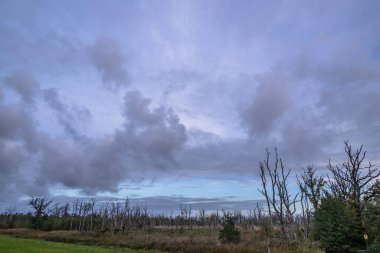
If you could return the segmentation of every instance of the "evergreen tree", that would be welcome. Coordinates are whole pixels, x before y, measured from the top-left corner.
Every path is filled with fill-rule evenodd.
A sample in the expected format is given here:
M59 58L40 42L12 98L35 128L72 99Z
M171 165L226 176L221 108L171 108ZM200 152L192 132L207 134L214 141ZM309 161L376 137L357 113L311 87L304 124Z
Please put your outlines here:
M358 228L360 227L355 218L355 211L351 208L345 202L338 198L335 198L328 196L323 198L321 204L315 212L314 229L314 233L315 239L319 240L322 246L326 251L327 253L332 252L336 253L347 252L353 249L364 248L365 246L364 240Z
M223 227L219 232L219 239L220 239L222 243L239 243L240 241L240 231L239 229L235 227L235 222L237 221L237 217L232 215L229 213L225 213L224 216Z

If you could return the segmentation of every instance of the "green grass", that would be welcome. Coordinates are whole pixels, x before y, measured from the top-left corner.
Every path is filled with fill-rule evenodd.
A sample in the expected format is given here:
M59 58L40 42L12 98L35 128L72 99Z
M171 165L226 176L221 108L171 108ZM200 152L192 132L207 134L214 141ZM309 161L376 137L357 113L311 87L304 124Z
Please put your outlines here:
M146 251L129 250L117 249L113 249L101 247L88 246L71 244L42 241L42 240L25 239L10 237L11 236L0 235L0 253L91 253L129 253L148 252Z

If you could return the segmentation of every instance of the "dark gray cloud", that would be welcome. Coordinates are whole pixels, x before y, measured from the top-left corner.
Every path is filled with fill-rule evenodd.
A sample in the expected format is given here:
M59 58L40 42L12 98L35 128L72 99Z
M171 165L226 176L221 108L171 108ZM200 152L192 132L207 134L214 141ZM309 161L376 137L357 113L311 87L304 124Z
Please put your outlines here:
M14 198L18 196L16 193L20 193L20 187L19 183L22 182L19 175L20 171L19 169L23 163L28 161L30 154L28 150L21 144L10 143L3 139L1 139L0 142L0 202L7 201L11 198ZM23 191L21 188L21 192Z
M45 89L41 90L44 101L48 104L48 106L56 112L56 115L59 122L63 127L66 133L75 138L80 138L81 134L78 130L78 126L81 123L86 123L90 121L92 116L90 112L87 108L83 107L75 106L77 105L70 106L63 102L59 95L58 91L53 88L48 88L50 89Z
M289 108L292 105L286 78L279 73L272 71L271 72L260 75L257 78L259 85L256 90L256 94L252 99L251 105L242 112L242 124L247 127L248 133L252 136L263 133L267 133L272 130L277 119L281 117Z
M214 134L198 130L196 131L189 131L189 140L185 150L182 153L180 159L182 172L188 175L192 175L205 176L209 175L215 177L221 176L234 177L246 176L253 177L258 173L258 163L265 155L265 147L272 147L273 143L265 138L258 138L254 141L241 140L237 139L224 139Z
M273 70L260 75L258 80L259 84L251 103L241 109L242 126L246 128L247 133L256 141L261 138L260 134L266 134L267 146L276 145L291 166L299 167L308 164L323 164L323 159L330 156L331 150L339 148L344 140L349 139L355 145L363 144L374 153L373 158L378 159L378 145L373 138L378 137L380 123L378 117L379 109L379 88L380 78L376 70L380 67L376 62L365 64L348 53L343 59L329 59L322 62L315 58L300 56L291 59L286 63L280 63L274 66ZM341 152L334 151L336 155Z
M251 1L247 3L220 2L217 9L214 2L165 2L145 4L127 2L115 4L76 2L62 2L52 5L42 1L38 5L25 1L0 1L0 70L0 196L47 193L61 186L94 194L105 191L118 191L119 184L166 178L186 181L186 177L237 178L241 181L256 176L259 161L265 157L265 148L277 147L287 167L300 168L312 163L322 168L331 156L338 160L342 157L344 140L348 139L355 145L364 144L374 162L380 161L379 130L380 87L379 4L369 1L324 4L281 3Z
M79 121L84 121L88 119L90 115L87 109L79 109L75 106L70 107L61 101L58 92L53 89L41 89L38 83L29 71L18 71L4 79L5 87L18 93L22 99L19 102L11 100L6 103L0 103L0 162L1 166L0 170L2 181L0 189L1 196L17 196L17 194L40 194L47 191L48 184L38 184L35 179L42 181L44 169L40 167L40 162L41 157L49 157L56 163L64 160L69 157L58 149L62 147L64 151L65 145L54 146L60 143L55 139L53 145L51 137L47 134L38 130L38 122L34 119L33 115L37 108L36 102L41 98L57 113L58 122L63 126L64 130L74 137L78 137L76 128ZM55 166L52 162L50 165ZM50 140L50 147L48 144Z
M310 89L303 92L309 100L309 106L304 108L304 112L299 115L299 117L294 116L293 121L300 123L305 122L304 127L308 132L312 132L311 136L316 140L333 140L341 142L346 139L349 139L357 145L364 144L375 153L379 152L379 148L373 138L378 136L380 122L378 117L380 104L378 98L380 94L379 86L380 82L380 77L377 70L380 66L378 62L369 61L366 64L364 60L351 55L349 48L345 55L344 59L330 59L322 63L311 59L302 59L298 58L295 62L294 75L297 76L298 83L309 82L304 89ZM289 70L293 71L292 66L289 66ZM302 72L302 76L298 74ZM313 94L312 98L309 94Z
M266 72L258 88L257 96L262 103L253 103L249 107L257 106L265 111L265 106L279 101L282 106L275 105L275 113L269 113L270 124L258 131L254 122L251 129L255 129L256 133L249 133L255 137L248 140L224 139L217 135L197 129L187 130L172 109L162 106L152 108L152 99L144 97L139 91L130 91L125 94L123 108L124 124L112 134L96 138L88 137L78 140L77 123L88 119L88 113L80 114L77 109L72 111L68 105L62 101L57 91L53 89L42 89L43 99L57 114L58 120L73 139L69 140L59 137L54 137L44 134L38 144L41 156L36 184L46 188L55 184L62 184L66 187L80 189L86 193L93 194L100 191L117 191L120 183L127 179L159 178L163 171L183 173L189 175L207 175L233 172L237 175L256 175L258 162L264 157L265 147L279 146L280 155L285 156L286 164L294 168L317 161L323 157L327 162L328 154L325 148L331 139L344 137L347 132L327 126L333 114L324 112L324 107L329 106L331 111L336 110L336 118L345 108L340 101L324 102L322 107L320 101L326 94L322 92L309 106L294 108L290 101L291 88L297 94L297 85L280 86L277 94L279 84ZM22 114L26 112L20 104L19 111L6 106L1 117L9 119L1 127L1 133L9 139L18 139L26 143L33 143L29 136L34 134L33 123L30 117ZM348 85L349 89L341 89L342 95L335 92L334 96L346 96L352 92L350 101L358 102L365 97L370 98L372 85L364 86L363 94L357 90L351 91L352 87ZM369 105L353 105L351 111L358 117L362 112L368 117L373 117L376 110L372 110L377 100L368 99ZM18 168L29 154L18 150L23 156L15 156L17 160L7 161L3 164L11 164ZM299 79L293 78L297 83L307 79L318 81L325 76L316 76L313 71ZM272 74L276 76L287 76L294 74L292 67L280 70L286 74ZM369 131L374 131L371 127L376 127L376 120L367 125ZM271 103L267 104L264 99L270 99ZM263 132L267 135L256 135ZM285 100L280 97L285 94ZM16 175L8 172L10 176ZM264 83L269 86L264 88ZM356 101L354 95L358 97Z
M104 37L99 37L93 45L89 47L89 54L91 62L102 75L102 79L106 87L115 88L127 85L128 79L127 71L125 68L125 56L118 41Z
M27 94L27 104L39 96L55 112L58 122L72 139L51 136L42 132L37 134L32 116L26 109L26 104L0 105L0 146L1 172L5 181L1 190L2 194L13 188L13 194L16 190L11 185L17 184L23 180L16 180L20 175L20 169L25 162L30 162L29 169L36 175L30 178L34 187L25 185L19 188L17 192L26 194L46 192L49 187L56 184L61 184L67 187L80 189L87 193L93 193L106 190L117 191L118 185L128 177L138 179L148 173L159 174L162 169L174 168L177 164L176 157L184 145L187 139L186 129L179 121L178 116L170 109L162 106L151 109L151 100L143 97L141 93L135 91L126 93L124 104L124 110L125 124L113 134L95 138L79 134L80 123L88 121L91 116L88 110L74 106L70 106L64 102L56 89L38 89L33 90L25 89L29 92L22 90L16 90L21 94ZM38 152L36 159L31 158Z
M41 160L39 164L40 170L40 174L35 183L47 187L56 184L61 184L69 188L78 189L89 194L94 194L99 191L117 191L119 183L126 179L128 172L127 154L125 150L119 149L115 143L115 139L111 138L107 138L96 140L90 140L78 142L61 138L45 138L41 146L42 152Z
M281 148L280 151L282 156L286 158L285 160L288 166L299 169L309 164L310 165L314 163L320 164L318 163L326 164L329 155L326 151L325 148L329 146L329 141L333 138L333 134L324 127L320 125L320 122L312 121L308 121L306 115L303 122L294 121L290 119L286 122L284 127L281 130L282 140L277 143L277 146Z
M61 183L67 187L78 188L90 193L104 190L117 191L119 183L128 178L138 178L150 172L153 178L163 169L172 168L177 164L176 156L186 141L186 130L172 110L164 107L159 107L155 109L150 108L150 99L145 98L137 91L126 93L124 104L124 111L125 123L123 128L116 130L114 134L98 138L87 138L81 141L76 140L67 140L60 138L45 138L41 145L42 152L41 169L41 175L38 179L39 183L44 184ZM53 106L59 111L64 111L59 103ZM52 102L57 102L56 97L52 96Z
M30 150L35 150L37 147L37 142L35 124L30 112L26 110L22 104L13 104L11 105L0 105L0 138L7 141L12 142L21 142L26 147Z
M29 104L33 104L35 101L35 97L38 95L39 91L39 85L37 81L33 77L32 73L26 70L18 70L9 76L5 78L5 79L4 83L19 94L24 102Z
M24 177L26 176L21 173L21 167L27 165L30 157L38 151L38 139L34 121L31 116L30 112L26 110L22 104L18 104L6 105L0 104L0 201L6 201L17 196L25 190Z
M155 158L159 161L174 161L175 153L181 150L187 139L185 126L180 123L178 117L171 108L166 108L162 106L151 110L149 106L151 102L149 99L145 98L138 92L134 91L135 92L128 92L125 97L125 106L124 115L126 120L125 127L125 131L117 133L118 138L124 140L129 149L136 153L144 153L150 157Z

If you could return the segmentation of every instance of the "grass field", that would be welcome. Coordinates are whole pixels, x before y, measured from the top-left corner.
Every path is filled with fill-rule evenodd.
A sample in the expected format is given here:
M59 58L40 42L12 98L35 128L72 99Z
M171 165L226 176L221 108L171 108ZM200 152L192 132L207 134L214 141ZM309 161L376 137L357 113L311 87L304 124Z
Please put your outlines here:
M269 245L271 253L320 253L319 244L312 242L307 242L289 241L278 238L266 238L258 232L247 232L242 233L242 241L238 244L220 244L217 231L210 233L206 230L196 229L178 232L163 228L149 231L133 230L135 231L121 232L113 235L109 233L103 233L68 231L41 231L29 229L0 229L0 253L6 252L28 252L54 253L65 252L131 252L158 252L209 253L225 253L229 252L234 253L260 253L267 252ZM41 248L50 248L46 251L39 250L31 251L29 245L27 251L19 249L3 251L1 249L2 244L1 236L11 236L6 238L9 240L15 238L25 238L32 239L32 242L45 244ZM94 248L88 247L83 250L79 250L82 246L75 248L69 248L65 251L53 251L47 242L59 242L61 246L71 247L78 245L84 245L95 246ZM9 248L13 249L14 245L22 245L22 243L12 242ZM123 251L119 249L134 249L127 251ZM99 248L100 245L105 248Z
M26 239L16 238L4 235L0 235L0 253L91 253L130 253L147 252L149 251L127 250L117 249L113 249L101 247L87 246L71 244L51 242L44 241L40 240Z

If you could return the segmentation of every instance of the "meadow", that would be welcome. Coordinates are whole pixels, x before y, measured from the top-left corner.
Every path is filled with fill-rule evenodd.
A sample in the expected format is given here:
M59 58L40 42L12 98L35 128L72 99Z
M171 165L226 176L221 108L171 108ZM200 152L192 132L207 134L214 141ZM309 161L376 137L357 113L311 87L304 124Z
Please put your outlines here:
M0 235L0 252L3 253L90 253L88 252L95 253L141 253L145 252L148 253L148 251L143 251L127 249L113 248L108 248L96 246L79 245L73 244L62 243L52 242L40 240L20 238L13 237L6 235Z
M266 237L261 233L256 233L252 231L243 231L240 243L236 244L224 244L219 241L217 231L213 232L205 229L184 230L184 232L174 231L166 228L147 231L136 230L127 232L121 232L113 235L109 233L100 234L95 232L61 231L38 231L31 229L16 229L0 230L0 234L5 234L10 248L14 245L18 245L19 238L27 238L25 248L39 246L51 249L58 248L63 250L58 252L163 252L182 252L187 253L200 252L223 253L227 252L244 253L257 253L268 252L268 248L271 253L320 253L319 244L307 241L302 242L298 241L289 241L279 238L272 238ZM57 245L51 248L47 241L54 242L60 242ZM13 252L45 252L43 251L23 251L19 250ZM9 236L16 239L12 242ZM127 248L136 250L123 250ZM90 251L77 251L81 249ZM96 246L95 248L86 246ZM100 246L105 248L96 248Z

